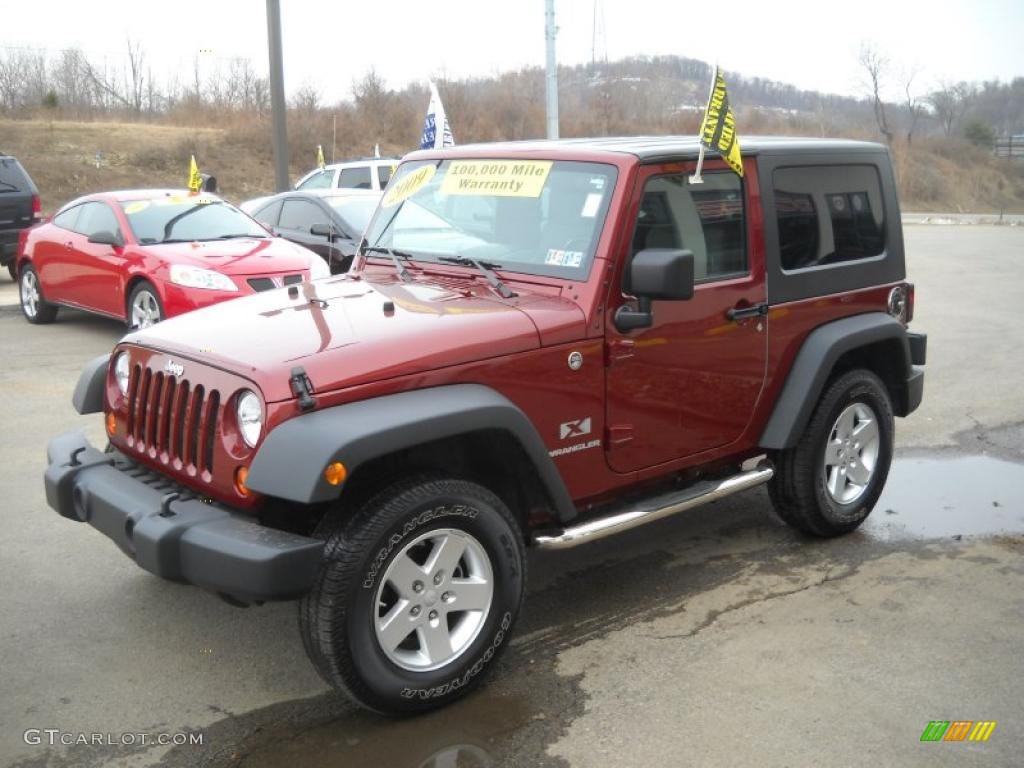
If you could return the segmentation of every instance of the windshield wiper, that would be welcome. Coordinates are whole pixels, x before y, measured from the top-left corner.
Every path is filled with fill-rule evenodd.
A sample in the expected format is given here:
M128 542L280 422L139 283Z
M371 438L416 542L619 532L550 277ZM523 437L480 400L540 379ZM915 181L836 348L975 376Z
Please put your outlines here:
M407 267L402 263L402 259L409 260L413 258L412 255L406 252L381 246L370 246L366 245L364 240L359 250L360 254L365 253L377 253L386 255L390 257L394 264L399 278L404 282L409 282L412 278Z
M465 256L439 256L438 261L467 266L471 265L478 269L485 277L494 290L503 298L507 299L517 297L516 293L505 285L493 270L502 268L501 264L490 262L481 261Z
M206 238L203 240L222 240L242 238L263 239L267 236L259 234L237 233L232 234L227 234L218 236L214 238Z

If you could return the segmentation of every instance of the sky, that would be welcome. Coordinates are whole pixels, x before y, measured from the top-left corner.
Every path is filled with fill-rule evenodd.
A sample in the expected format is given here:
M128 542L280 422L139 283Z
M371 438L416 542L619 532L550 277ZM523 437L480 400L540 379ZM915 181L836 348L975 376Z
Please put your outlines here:
M719 63L724 70L786 82L804 89L858 96L865 91L856 58L862 42L869 41L891 59L894 73L915 70L917 87L927 91L943 80L1007 80L1024 75L1024 2L1020 0L984 0L943 2L911 0L790 1L740 0L717 5L672 0L555 0L558 62L568 65L590 61L593 51L595 6L605 32L598 36L598 53L612 59L641 54L674 54ZM290 94L306 84L316 88L325 104L350 97L352 83L373 67L391 88L442 76L454 78L487 75L544 63L544 0L443 0L431 4L409 0L281 0L285 83ZM236 55L250 58L261 73L267 70L265 0L176 0L170 3L129 0L46 0L44 17L34 3L4 2L0 32L0 55L10 46L53 50L76 45L95 58L119 62L124 55L126 35L140 41L159 83L177 69L188 83L195 56L209 73Z

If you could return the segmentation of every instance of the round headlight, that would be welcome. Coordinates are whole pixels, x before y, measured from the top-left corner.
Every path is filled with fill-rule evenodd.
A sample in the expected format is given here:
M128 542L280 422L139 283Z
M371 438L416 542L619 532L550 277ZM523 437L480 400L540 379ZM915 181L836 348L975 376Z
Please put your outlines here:
M244 440L250 447L254 447L260 436L263 424L263 411L261 401L256 394L248 390L242 390L237 399L237 407L236 411L238 424Z
M121 352L115 360L114 371L116 380L120 391L123 396L127 395L129 386L130 364L128 352Z

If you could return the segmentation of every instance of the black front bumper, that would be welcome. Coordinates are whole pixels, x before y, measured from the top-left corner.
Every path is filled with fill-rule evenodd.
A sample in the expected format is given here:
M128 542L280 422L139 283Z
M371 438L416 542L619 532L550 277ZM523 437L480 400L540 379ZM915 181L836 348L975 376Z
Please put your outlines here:
M142 568L168 580L193 584L242 602L289 599L301 596L312 586L325 542L259 525L257 521L218 504L204 502L185 489L135 463L118 452L104 453L92 447L82 433L69 433L51 440L47 449L49 466L44 476L47 503L65 518L89 524L111 539Z

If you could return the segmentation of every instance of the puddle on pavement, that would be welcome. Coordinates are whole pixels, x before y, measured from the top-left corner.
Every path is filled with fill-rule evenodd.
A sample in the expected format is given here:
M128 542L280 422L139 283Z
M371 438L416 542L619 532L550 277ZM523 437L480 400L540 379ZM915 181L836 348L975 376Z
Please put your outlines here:
M1024 532L1024 466L986 456L899 458L893 464L883 493L874 510L860 530L871 537L881 539L912 538L933 539L960 536L981 536Z
M535 703L520 697L495 695L484 690L455 705L431 714L406 719L394 720L358 712L297 733L293 727L284 728L277 739L272 732L260 740L263 744L248 752L239 764L247 768L295 765L311 768L331 766L378 766L390 768L482 768L506 764L510 740L533 721L544 720Z

